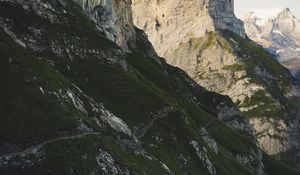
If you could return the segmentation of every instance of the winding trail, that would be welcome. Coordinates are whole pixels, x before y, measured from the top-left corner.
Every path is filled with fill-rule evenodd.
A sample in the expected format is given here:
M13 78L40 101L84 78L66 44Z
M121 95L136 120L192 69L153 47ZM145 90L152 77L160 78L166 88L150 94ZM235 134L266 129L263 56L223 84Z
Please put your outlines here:
M167 117L171 111L174 111L173 107L168 107L164 108L158 111L156 115L154 115L152 120L147 124L140 129L140 130L135 133L135 134L138 139L142 139L140 138L144 137L148 130L149 130L156 120Z
M6 161L18 156L23 156L27 154L33 154L38 152L41 148L47 144L58 141L70 139L74 139L79 138L90 135L98 135L101 133L95 132L91 133L85 133L71 136L67 136L53 139L46 141L28 148L23 151L12 153L7 154L2 156L0 156L0 166L4 160L5 161Z

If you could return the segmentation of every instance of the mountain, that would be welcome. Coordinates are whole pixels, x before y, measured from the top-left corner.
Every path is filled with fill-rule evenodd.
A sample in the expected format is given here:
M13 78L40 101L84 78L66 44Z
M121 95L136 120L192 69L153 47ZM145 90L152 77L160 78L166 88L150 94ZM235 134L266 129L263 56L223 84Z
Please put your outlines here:
M246 32L249 37L256 42L261 45L274 55L275 55L279 62L281 62L285 66L295 75L297 74L300 68L300 22L293 14L288 8L282 9L279 8L275 9L265 9L255 10L247 13L243 19L244 20Z
M297 171L265 154L258 146L248 122L229 97L208 91L199 85L183 71L168 64L157 55L144 32L134 27L131 15L131 1L107 0L6 0L0 2L0 78L1 84L0 91L0 175L33 175L37 174L90 175L96 174L111 175L139 174L146 175L196 174L213 175L281 175L285 174L298 175Z
M233 1L223 1L219 0L211 1L200 1L192 0L187 3L183 2L175 2L170 0L158 1L153 0L143 1L137 0L133 2L133 18L135 25L145 30L150 40L153 44L159 55L165 57L167 62L182 69L187 72L190 77L208 90L214 92L229 96L242 112L251 125L261 148L269 154L278 156L284 159L288 159L295 163L297 158L299 147L299 96L300 92L297 82L290 72L276 61L273 56L262 47L258 45L245 36L243 28L243 23L236 18L233 11ZM218 14L217 21L213 14ZM222 20L224 25L219 25Z
M195 82L183 71L167 64L156 53L143 32L132 25L130 1L42 0L8 0L0 2L0 79L2 83L0 87L0 175L46 174L83 175L101 174L106 175L121 174L142 174L146 175L165 174L243 175L264 174L281 175L287 173L292 175L300 174L288 166L271 158L258 148L248 123L230 98L206 90Z

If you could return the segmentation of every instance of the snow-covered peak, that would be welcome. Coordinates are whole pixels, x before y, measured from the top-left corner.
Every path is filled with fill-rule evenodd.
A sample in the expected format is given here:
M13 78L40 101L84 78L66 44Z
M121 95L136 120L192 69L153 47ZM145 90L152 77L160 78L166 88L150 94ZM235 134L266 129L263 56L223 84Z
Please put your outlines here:
M256 22L256 24L260 26L264 24L264 23L270 19L276 18L280 13L285 11L289 11L289 9L287 8L273 8L269 9L259 9L253 10L247 14L245 18L249 17L254 18L255 18Z
M244 19L245 29L247 36L253 40L266 48L277 56L279 61L286 61L300 58L300 22L292 13L289 8L276 8L272 9L264 9L254 10L247 13Z

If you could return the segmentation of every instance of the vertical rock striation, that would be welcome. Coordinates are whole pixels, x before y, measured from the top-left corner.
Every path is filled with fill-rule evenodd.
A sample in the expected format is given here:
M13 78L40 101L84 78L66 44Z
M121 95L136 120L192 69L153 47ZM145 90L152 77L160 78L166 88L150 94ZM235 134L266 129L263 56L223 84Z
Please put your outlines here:
M83 9L87 16L94 22L95 22L99 31L105 34L108 39L118 44L123 50L128 51L135 46L135 31L134 26L132 22L132 12L130 6L132 1L128 0L73 0L77 3L82 6Z
M245 34L244 25L242 21L235 16L234 11L234 0L212 0L208 1L208 7L209 15L212 17L215 28L215 30L229 30L244 38L245 38Z

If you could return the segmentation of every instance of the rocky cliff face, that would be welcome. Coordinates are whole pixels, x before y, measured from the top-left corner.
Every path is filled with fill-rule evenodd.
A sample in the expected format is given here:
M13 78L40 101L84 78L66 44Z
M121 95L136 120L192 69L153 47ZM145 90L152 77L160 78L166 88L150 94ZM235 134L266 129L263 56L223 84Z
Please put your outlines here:
M133 6L132 4L133 12L134 24L143 30L149 35L149 39L160 56L167 58L167 59L171 57L171 53L183 43L188 42L192 38L204 36L206 32L226 29L234 31L240 36L245 37L243 22L236 18L233 11L233 1L229 0L191 0L187 1L173 0L165 0L161 1L151 0L133 0Z
M155 54L151 45L143 32L137 29L128 32L135 33L136 47L128 52L111 41L111 35L101 32L104 23L96 22L87 11L72 0L25 0L21 1L0 1L0 82L6 82L0 85L0 174L19 175L59 174L70 175L94 174L115 175L136 174L149 175L194 174L217 175L264 175L268 174L277 175L287 174L298 175L297 171L269 157L257 147L249 126L243 115L228 97L207 91L196 83L183 71L167 64ZM109 14L105 19L114 19L113 13L98 11L97 17ZM113 30L108 30L113 35L117 29L117 25Z
M251 123L257 138L262 149L269 153L274 155L291 150L298 149L299 127L298 123L299 117L298 108L299 96L299 91L294 78L288 71L272 58L270 54L250 40L243 38L243 30L242 23L237 20L233 13L233 1L205 1L199 4L199 1L178 2L168 1L155 2L153 1L136 1L133 5L133 11L135 24L143 28L146 32L160 54L166 56L167 62L184 70L197 82L202 85L207 89L211 91L227 95L239 106L239 108ZM219 30L219 32L207 32L215 29ZM150 9L145 8L149 3L152 8ZM155 29L153 27L156 21L158 25ZM167 14L173 10L172 15ZM215 27L223 25L227 27ZM199 8L202 4L204 8Z
M108 39L118 44L122 48L127 51L131 48L135 46L135 32L134 27L132 21L131 1L129 0L73 0L77 3L82 7L86 15L96 24L99 31L105 34Z
M255 10L246 14L244 18L246 32L249 37L256 42L261 45L274 55L283 65L290 69L293 74L296 75L300 68L299 64L300 52L300 22L292 13L288 8L284 9L275 9Z
M244 38L245 38L245 34L244 25L242 21L235 16L234 11L234 0L212 0L208 1L204 2L208 4L209 17L210 16L213 20L214 26L216 31L221 30L229 30Z

